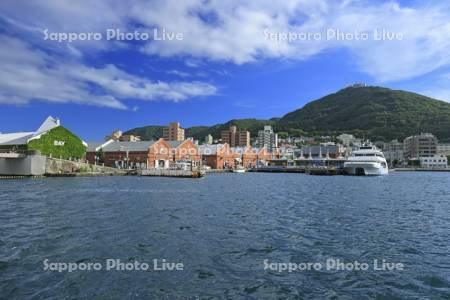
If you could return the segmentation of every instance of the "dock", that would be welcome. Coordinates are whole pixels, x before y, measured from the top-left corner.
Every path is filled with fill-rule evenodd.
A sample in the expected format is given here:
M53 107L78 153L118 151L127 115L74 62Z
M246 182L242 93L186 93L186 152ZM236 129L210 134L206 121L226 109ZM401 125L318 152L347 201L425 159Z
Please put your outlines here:
M325 176L342 175L346 175L345 171L343 169L331 168L312 168L306 170L306 174L313 175Z
M419 172L450 172L450 168L394 168L396 169L392 169L389 171L404 172L412 172L410 171Z
M255 172L278 173L302 173L310 175L325 175L329 176L336 175L346 175L344 170L342 168L330 167L274 167L269 166L267 167L263 167L250 169L249 172Z
M252 172L256 172L275 173L306 173L306 168L298 167L282 167L272 166L268 166L266 167L252 168L247 171Z
M138 171L138 175L141 176L147 176L168 177L189 178L200 178L204 176L206 172L202 171L194 170L193 171L189 170L181 170L159 169L145 169L147 170L142 170Z

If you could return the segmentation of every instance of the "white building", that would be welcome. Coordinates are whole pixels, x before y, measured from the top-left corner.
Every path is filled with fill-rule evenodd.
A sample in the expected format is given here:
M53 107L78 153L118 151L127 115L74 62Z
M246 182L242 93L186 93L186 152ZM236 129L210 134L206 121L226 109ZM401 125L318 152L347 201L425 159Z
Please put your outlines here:
M338 136L337 137L337 138L343 145L347 147L355 145L355 146L360 144L361 142L361 140L360 139L356 139L352 134L342 134Z
M447 157L442 155L433 155L435 156L425 157L420 157L419 159L421 168L447 168L448 166L448 164Z
M205 138L205 144L209 144L207 145L213 144L213 138L211 134L208 134Z
M257 147L261 148L265 147L271 152L275 150L278 146L278 136L273 130L271 126L264 126L264 130L259 130L258 133L257 143Z

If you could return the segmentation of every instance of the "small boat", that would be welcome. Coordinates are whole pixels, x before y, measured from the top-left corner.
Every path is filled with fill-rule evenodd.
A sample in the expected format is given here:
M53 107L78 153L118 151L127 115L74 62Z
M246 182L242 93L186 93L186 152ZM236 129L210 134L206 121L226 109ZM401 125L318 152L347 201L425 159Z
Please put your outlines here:
M234 173L245 173L246 171L246 169L242 166L238 166L231 171Z
M370 143L365 143L367 144L362 145L358 150L354 151L344 164L344 170L347 174L352 175L368 176L369 175L384 175L388 174L388 168L386 160L382 152Z

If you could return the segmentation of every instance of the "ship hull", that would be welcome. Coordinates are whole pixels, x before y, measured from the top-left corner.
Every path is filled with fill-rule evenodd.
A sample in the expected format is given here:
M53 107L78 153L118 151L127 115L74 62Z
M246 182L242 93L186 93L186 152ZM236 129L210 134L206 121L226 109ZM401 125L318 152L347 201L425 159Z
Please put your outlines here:
M383 167L380 163L360 162L346 162L344 165L344 169L346 173L346 174L351 175L370 176L374 176L387 175L388 173L388 169L387 167Z

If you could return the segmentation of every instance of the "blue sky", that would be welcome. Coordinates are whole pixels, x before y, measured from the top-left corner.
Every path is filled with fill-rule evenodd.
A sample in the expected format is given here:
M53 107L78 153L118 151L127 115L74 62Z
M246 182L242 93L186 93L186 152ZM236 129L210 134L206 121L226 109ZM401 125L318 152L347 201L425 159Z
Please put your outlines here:
M334 92L351 83L358 82L418 92L446 101L450 100L450 5L440 1L288 0L281 2L257 0L244 4L240 1L197 0L123 1L16 1L5 0L0 3L0 132L32 131L49 115L61 118L63 124L86 140L99 140L115 129L125 130L146 125L163 125L176 119L186 127L196 125L210 125L236 118L265 118L278 117L324 95ZM146 41L106 39L107 29L118 29L125 33L136 31L150 35ZM154 40L154 30L183 35L179 40ZM72 33L76 38L72 41L55 41L57 35ZM79 40L86 33L100 33L101 39ZM380 40L375 38L374 31L381 33L383 29L391 34ZM347 34L338 40L330 34L338 32ZM284 40L289 33L292 41ZM308 34L316 37L307 39Z

